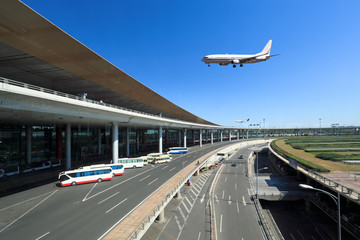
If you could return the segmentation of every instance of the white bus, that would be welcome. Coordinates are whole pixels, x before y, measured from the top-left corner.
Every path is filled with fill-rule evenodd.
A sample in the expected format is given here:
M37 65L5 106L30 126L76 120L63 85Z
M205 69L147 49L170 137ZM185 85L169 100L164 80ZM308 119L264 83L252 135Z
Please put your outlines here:
M188 153L188 149L185 147L172 147L167 149L167 154L179 154Z
M117 162L117 164L122 164L124 168L130 168L143 167L144 165L144 159L141 157L137 157L139 158L119 158Z
M97 164L95 165L85 166L78 169L97 169L106 167L110 167L112 169L113 175L114 176L119 176L124 174L124 168L122 164Z
M67 186L81 184L95 182L101 182L107 180L111 180L113 177L113 173L111 168L109 167L102 167L104 168L90 169L88 168L84 169L80 169L65 171L60 173L58 178L59 178L61 186Z

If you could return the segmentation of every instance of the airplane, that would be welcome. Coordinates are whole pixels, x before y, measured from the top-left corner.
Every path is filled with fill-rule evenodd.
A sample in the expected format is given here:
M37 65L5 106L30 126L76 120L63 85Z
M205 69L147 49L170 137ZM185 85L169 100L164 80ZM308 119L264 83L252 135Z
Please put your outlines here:
M247 120L235 120L235 122L240 123L247 122L251 119L248 118Z
M208 55L201 59L201 61L202 61L210 67L211 62L212 63L217 63L222 66L225 65L233 64L234 69L236 66L236 64L240 64L240 67L243 67L243 64L254 63L265 61L271 58L272 57L279 55L279 54L274 55L270 55L272 40L269 40L265 47L264 48L261 52L253 55L249 55L227 54L218 54Z

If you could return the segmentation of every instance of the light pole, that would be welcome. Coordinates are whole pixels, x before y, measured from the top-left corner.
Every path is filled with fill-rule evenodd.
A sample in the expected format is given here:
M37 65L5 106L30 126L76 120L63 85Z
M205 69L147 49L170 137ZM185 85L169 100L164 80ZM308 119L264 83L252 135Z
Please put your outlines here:
M264 125L263 124L264 135L264 140L265 138L265 118L263 119Z
M319 135L321 135L321 118L319 118Z
M338 208L338 240L341 240L341 223L340 206L340 194L338 191L337 197L334 195L328 192L321 189L315 188L309 185L303 184L299 184L299 187L306 189L314 190L319 191L331 197L332 200L334 201Z
M267 169L268 169L268 167L264 167L260 169L259 169L258 162L258 152L255 151L256 157L256 169L257 167L256 176L256 198L258 201L258 176L259 170L264 170Z

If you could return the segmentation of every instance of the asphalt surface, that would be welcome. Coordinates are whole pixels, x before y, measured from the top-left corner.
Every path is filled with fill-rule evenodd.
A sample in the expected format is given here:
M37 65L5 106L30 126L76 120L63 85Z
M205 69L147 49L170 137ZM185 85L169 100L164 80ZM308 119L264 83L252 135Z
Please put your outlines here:
M250 152L245 149L241 149L227 160L223 162L223 168L220 174L214 191L216 219L217 238L222 240L227 239L258 239L256 240L264 239L260 228L258 222L253 204L250 199L250 185L248 179L245 175L246 164L246 160ZM175 239L180 240L186 240L190 239L201 240L205 240L210 239L210 217L208 205L210 187L216 173L219 169L219 167L208 172L201 173L198 177L194 178L190 187L182 188L182 199L171 201L176 203L171 208L165 209L165 215L169 214L165 223L154 223L142 239L143 240L171 240ZM239 159L239 155L243 155L243 159Z
M259 240L264 239L258 221L253 204L250 198L252 191L245 170L247 164L246 160L249 153L246 149L242 149L232 156L229 160L224 162L224 166L216 184L215 191L215 209L217 233L218 239L240 239L242 240L255 239ZM244 160L239 159L239 155L244 155Z
M128 214L133 209L175 174L180 171L183 167L207 153L217 148L230 144L234 144L235 140L231 142L216 143L213 145L206 145L202 148L197 147L193 148L188 154L176 157L173 161L167 164L155 165L149 165L143 168L133 169L126 169L124 175L102 183L89 184L67 187L59 187L58 181L46 185L1 198L0 205L0 239L98 239L117 222Z

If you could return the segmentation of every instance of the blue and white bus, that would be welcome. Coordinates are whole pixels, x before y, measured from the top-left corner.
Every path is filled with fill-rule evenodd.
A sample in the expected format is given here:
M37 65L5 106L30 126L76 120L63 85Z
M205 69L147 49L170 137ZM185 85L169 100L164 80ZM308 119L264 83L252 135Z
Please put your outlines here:
M171 147L167 149L167 154L179 154L188 153L188 149L185 147Z
M106 167L110 167L112 169L113 175L114 176L119 176L124 174L124 168L122 164L95 164L97 165L93 165L81 167L78 169L97 169Z
M67 186L81 184L95 182L101 182L107 180L111 180L113 177L113 173L111 168L109 167L101 167L103 168L91 169L87 168L83 169L79 169L66 171L60 173L58 178L59 178L61 186Z

